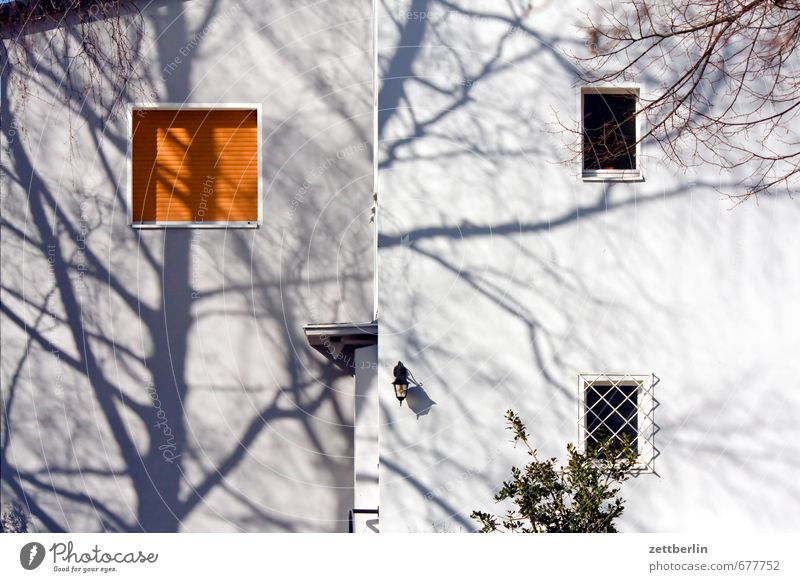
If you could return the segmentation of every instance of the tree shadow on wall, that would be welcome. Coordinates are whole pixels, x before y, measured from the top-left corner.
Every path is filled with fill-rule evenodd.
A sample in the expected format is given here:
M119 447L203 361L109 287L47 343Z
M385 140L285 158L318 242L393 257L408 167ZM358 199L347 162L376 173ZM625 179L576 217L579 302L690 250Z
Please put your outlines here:
M609 300L585 274L561 262L555 244L570 244L579 229L603 231L608 218L635 212L652 212L697 193L717 197L718 180L677 179L670 186L617 184L578 186L568 180L546 188L564 188L566 202L560 207L543 207L516 220L475 222L463 216L458 201L469 196L492 195L492 209L505 216L520 216L513 204L495 192L470 191L470 187L503 184L502 177L519 173L530 176L530 191L544 187L535 180L551 171L564 141L548 129L535 105L558 77L578 84L582 75L563 54L577 42L537 23L529 2L510 2L483 10L444 0L411 0L399 6L382 0L381 19L389 39L379 60L382 81L379 103L380 166L384 183L391 184L392 172L403 172L383 204L379 241L382 265L391 265L393 253L406 252L415 270L453 282L451 287L468 290L480 305L489 303L496 312L526 331L528 341L518 354L528 354L535 376L519 378L483 353L466 355L443 329L425 335L414 318L424 309L411 290L401 314L389 314L385 306L381 333L394 334L395 347L419 368L435 376L446 363L468 364L471 384L503 390L510 403L520 396L507 386L537 384L555 403L547 409L560 423L575 423L561 412L575 410L574 363L561 355L566 344L586 362L597 361L598 346L574 333L564 337L543 314L553 312L568 330L587 304L597 313L613 313L614 328L631 338L660 331L641 326L632 307ZM424 451L430 464L439 463L453 473L470 473L487 492L495 485L482 478L492 470L465 466L433 438ZM639 290L642 299L656 314L667 310L621 258L623 250L608 245L619 284ZM471 529L465 508L456 508L433 496L429 515L446 514ZM411 475L382 456L384 467L411 483L423 497L430 491L425 475ZM464 425L481 425L474 409L455 397L446 402L457 410ZM515 253L534 276L524 280L504 263L492 260ZM386 209L402 199L402 212L414 216L414 224L391 224ZM399 293L395 282L411 270L393 273L381 270L381 293ZM503 241L484 263L475 257L476 241ZM398 429L393 435L398 451L419 444ZM464 309L463 296L451 304L436 297L436 310ZM430 176L445 175L444 183L433 182ZM452 204L436 203L451 193ZM473 313L477 323L488 314ZM472 26L482 26L481 35L471 30ZM643 152L658 148L644 143ZM527 192L530 206L538 202ZM436 378L446 386L449 378ZM454 171L448 164L460 164Z
M257 231L202 231L201 239L191 230L137 231L128 227L124 164L129 143L123 112L127 103L152 99L181 103L192 95L199 50L181 56L180 66L169 67L181 47L201 39L220 15L218 2L208 2L200 19L189 21L182 2L164 2L147 17L135 11L118 16L126 24L144 18L145 37L134 39L137 77L121 84L113 70L97 60L91 87L116 96L112 104L88 91L76 91L86 71L70 66L70 58L83 39L80 25L68 20L56 27L38 27L12 47L36 67L12 69L4 57L2 92L4 145L2 239L3 398L2 467L3 495L19 499L28 509L38 530L57 532L82 530L168 532L182 530L186 521L202 516L199 528L258 531L345 530L352 501L352 399L343 373L308 350L300 324L331 314L320 298L338 295L335 256L307 256L306 240L287 241L276 228ZM53 178L48 165L62 160L62 144L52 135L42 141L22 129L41 102L56 112L69 110L71 165L81 169ZM328 499L336 506L318 516L299 510L296 515L271 496L297 490L299 481L305 489L305 500ZM316 228L321 236L336 240L346 225L321 223L309 216L302 235ZM371 278L346 275L353 302L369 296ZM225 337L232 356L204 351L202 343ZM20 106L14 75L26 76L31 99ZM282 253L282 264L264 260L264 242ZM356 248L343 248L340 260L357 263ZM198 264L210 272L199 289L194 277ZM287 182L302 183L304 176L285 169ZM297 467L296 473L281 475L286 466ZM141 52L152 41L151 53Z

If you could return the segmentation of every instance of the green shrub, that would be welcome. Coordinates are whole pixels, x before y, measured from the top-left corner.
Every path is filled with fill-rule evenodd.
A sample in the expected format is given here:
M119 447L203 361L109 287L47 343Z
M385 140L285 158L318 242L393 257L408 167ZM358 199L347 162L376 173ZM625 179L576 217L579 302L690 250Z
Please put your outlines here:
M28 533L28 517L24 509L15 501L9 504L3 512L0 521L0 532L5 533Z
M523 469L512 467L510 480L505 481L494 498L497 502L511 500L515 508L500 517L481 511L473 511L471 515L481 526L480 532L509 532L532 533L559 532L584 533L591 532L612 533L617 531L614 522L624 511L624 501L619 495L620 485L629 478L636 463L636 455L626 438L601 441L588 452L582 454L573 443L567 444L568 464L557 468L557 458L540 461L534 448L530 445L527 431L521 419L510 409L506 414L509 429L514 435L514 444L523 443L531 460Z

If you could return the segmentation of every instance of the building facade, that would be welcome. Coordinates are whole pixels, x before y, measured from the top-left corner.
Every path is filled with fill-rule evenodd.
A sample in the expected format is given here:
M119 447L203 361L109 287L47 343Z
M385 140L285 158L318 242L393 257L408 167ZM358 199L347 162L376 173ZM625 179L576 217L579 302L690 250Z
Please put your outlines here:
M656 145L645 143L622 156L588 159L562 125L600 118L586 139L598 134L604 116L629 113L661 80L656 74L617 86L587 87L568 54L586 49L583 4L428 0L247 2L243 0L84 2L64 20L40 13L24 33L5 22L2 88L2 497L25 505L39 531L255 531L464 532L477 530L471 511L501 511L491 497L525 455L511 446L503 415L510 408L522 417L541 456L564 459L567 442L585 449L606 433L630 437L640 457L635 476L623 486L626 510L619 527L626 532L783 531L797 527L800 487L791 477L800 457L793 422L800 409L793 361L800 348L799 205L789 197L765 196L736 206L719 192L750 177L699 164L689 170L671 166ZM391 385L398 360L410 370L411 387L400 407ZM88 49L68 34L76 29L93 40ZM643 130L636 122L622 129L635 137Z
M21 35L13 22L4 24L5 63L2 81L2 363L4 407L2 501L16 499L29 508L35 529L58 531L346 531L353 502L354 364L339 365L309 346L302 325L330 321L372 321L373 308L372 230L372 88L371 7L369 1L346 3L155 0L143 2L85 3L79 12L38 14ZM81 35L94 41L90 50L73 40Z
M597 399L605 400L630 423L611 417L615 430L635 431L647 468L623 486L626 510L619 527L628 532L776 531L797 529L798 483L791 477L800 455L792 422L800 405L793 367L800 345L798 204L787 196L765 196L737 206L717 190L751 177L745 173L721 176L717 167L700 165L690 171L669 165L657 145L644 144L632 169L615 176L595 176L573 156L573 137L557 126L581 119L583 83L569 56L586 50L586 3L408 0L382 4L380 35L381 67L379 280L381 380L381 531L474 531L471 510L499 511L491 498L513 465L525 465L527 456L512 447L503 416L508 408L521 415L542 458L566 459L566 443L583 444L598 417ZM399 407L389 387L391 366L400 359L424 386L409 389L408 406ZM662 80L655 71L648 78L632 79L627 91L653 94Z

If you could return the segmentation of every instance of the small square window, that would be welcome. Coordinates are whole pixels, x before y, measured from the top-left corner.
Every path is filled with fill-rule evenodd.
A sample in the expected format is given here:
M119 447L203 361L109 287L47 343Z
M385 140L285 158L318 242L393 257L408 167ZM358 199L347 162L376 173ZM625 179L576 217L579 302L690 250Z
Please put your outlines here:
M261 223L259 106L183 106L133 106L131 115L130 208L130 222L135 227L157 227L190 226L254 227Z
M586 422L587 440L586 445L589 450L595 450L602 439L609 439L613 448L621 448L625 438L633 452L637 452L638 421L638 387L636 383L629 381L623 381L617 384L607 381L593 383L586 391Z
M581 93L581 109L582 129L581 133L582 169L583 178L587 180L634 180L641 179L639 148L639 125L636 115L639 98L639 90L635 88L605 88L585 87Z
M599 443L606 441L614 448L622 449L626 441L630 450L636 454L638 460L635 468L638 472L652 471L656 452L654 445L655 425L653 415L655 404L653 389L655 382L655 376L651 374L580 374L579 379L580 384L579 393L581 412L581 427L580 443L584 452L592 453L597 450Z

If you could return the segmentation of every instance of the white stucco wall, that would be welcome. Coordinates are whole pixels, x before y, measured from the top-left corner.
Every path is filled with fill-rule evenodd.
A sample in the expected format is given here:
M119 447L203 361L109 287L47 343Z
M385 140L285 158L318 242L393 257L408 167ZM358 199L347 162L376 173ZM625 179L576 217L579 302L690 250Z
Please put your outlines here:
M620 524L623 531L795 531L800 514L800 487L792 476L800 459L794 422L800 412L800 392L794 367L800 348L800 207L796 199L763 197L735 207L714 188L746 176L720 176L717 169L700 167L692 174L667 165L657 147L644 147L644 183L591 184L580 181L578 165L558 163L570 157L553 115L574 120L578 105L576 78L562 52L582 45L574 25L584 2L537 4L519 29L509 6L519 14L527 2L498 3L391 0L381 7L381 137L379 282L381 329L381 531L471 531L470 511L496 509L491 499L512 464L525 464L525 454L512 448L502 415L511 407L526 421L540 454L564 459L566 442L578 440L578 372L653 372L661 379L656 388L656 475L641 475L625 485L626 512ZM398 407L389 385L391 366L400 358L424 385L417 407Z
M378 345L358 348L354 351L355 366L355 410L354 433L354 509L359 510L353 517L354 525L352 530L356 533L374 533L379 531L379 521L377 512L380 505L379 492L379 460L380 456L379 437L378 355Z
M2 379L7 431L3 433L3 501L27 498L37 530L345 531L353 497L353 379L308 347L300 325L316 321L364 321L372 318L371 148L372 88L370 2L160 0L138 3L145 33L131 77L143 90L121 92L122 115L104 124L108 103L120 90L108 68L98 101L63 71L67 61L52 28L31 33L26 39L38 61L27 73L29 96L3 71L2 248L3 282ZM261 103L263 110L261 136L264 158L265 225L256 230L132 230L127 224L126 166L130 122L123 113L128 102ZM174 444L180 459L169 462L162 453ZM73 71L79 78L87 69L76 60ZM165 420L171 437L154 425ZM54 37L55 55L43 46Z

